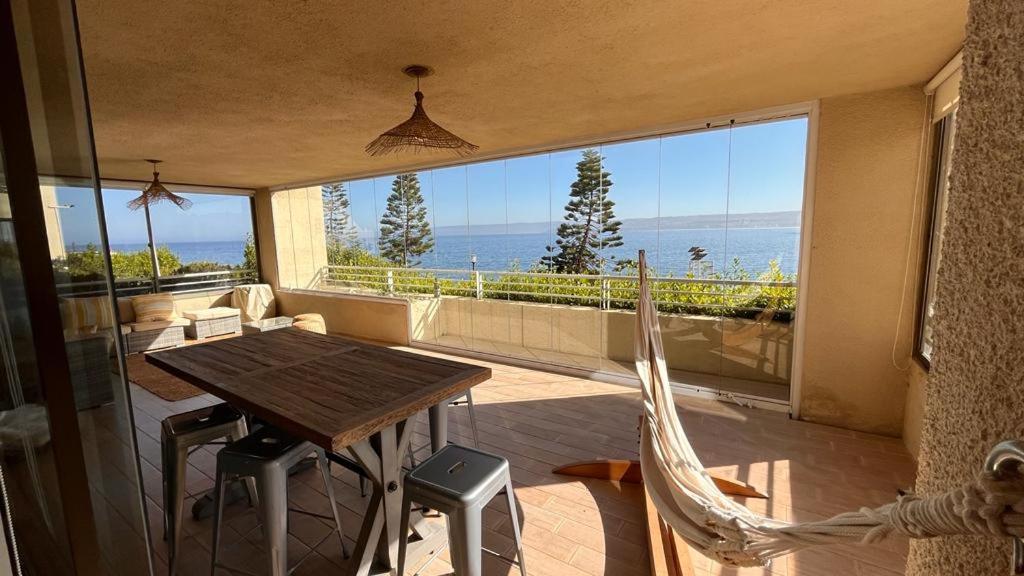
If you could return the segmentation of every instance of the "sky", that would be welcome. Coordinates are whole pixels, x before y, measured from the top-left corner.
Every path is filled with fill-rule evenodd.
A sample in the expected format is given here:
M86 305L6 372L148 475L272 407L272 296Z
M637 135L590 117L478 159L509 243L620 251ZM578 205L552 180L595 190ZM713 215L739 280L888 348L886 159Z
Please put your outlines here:
M605 171L612 173L610 195L618 219L689 215L801 210L807 133L807 118L799 118L599 146ZM422 191L435 227L489 224L506 224L561 221L582 148L418 172ZM156 243L243 240L251 231L249 200L243 196L182 194L194 202L187 212L167 203L151 207ZM75 207L60 209L66 245L99 241L91 189L58 188L58 203ZM110 244L146 243L144 213L127 210L126 203L139 193L134 190L103 189L104 203ZM394 176L348 182L351 212L362 237L373 238Z
M247 196L199 194L182 194L194 203L186 212L167 202L150 206L152 224L157 244L184 242L241 241L252 232L250 202ZM61 209L60 216L66 245L77 244L98 243L98 227L95 214L96 210L91 189L69 188L57 188L58 204L75 206ZM127 209L127 202L139 195L139 190L105 189L103 191L103 203L106 217L109 240L112 245L148 243L144 212Z
M801 210L803 194L807 128L806 117L779 121L723 129L601 146L604 170L611 173L611 198L615 203L615 215L620 219L686 215ZM582 149L564 151L418 172L421 190L436 227L541 222L560 222ZM372 237L392 186L393 176L347 182L353 218L364 237Z

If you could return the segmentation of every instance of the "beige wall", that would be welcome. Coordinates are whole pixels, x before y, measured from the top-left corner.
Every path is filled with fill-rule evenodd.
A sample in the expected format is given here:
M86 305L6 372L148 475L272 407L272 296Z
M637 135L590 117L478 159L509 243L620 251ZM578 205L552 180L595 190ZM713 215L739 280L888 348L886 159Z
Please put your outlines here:
M410 300L412 339L445 344L445 336L456 336L472 342L495 344L495 351L514 355L526 353L532 358L544 359L547 352L632 363L634 359L635 314L627 311L611 311L588 307L452 297L437 298L414 298ZM762 330L752 320L680 314L661 314L659 319L662 331L668 369L716 375L775 384L789 384L792 326L787 322L774 322ZM560 358L553 354L550 361L557 362ZM723 329L726 335L723 349Z
M313 312L323 314L328 332L335 333L388 343L404 345L409 344L409 304L403 300L349 296L326 293L317 293L284 290L276 292L276 301L279 314L287 316Z
M48 241L48 246L51 259L59 259L66 257L66 252L61 225L61 209L56 207L58 203L56 195L56 190L55 186L40 185L41 200L43 205L44 214L44 218Z
M892 354L902 293L905 307L897 348L897 361L905 366L909 360L913 330L914 285L903 290L908 240L912 237L911 223L926 102L919 86L821 100L816 179L806 309L806 340L801 391L801 415L805 420L896 436L902 433L907 373L893 365Z
M305 289L318 287L320 280L320 275L327 262L326 246L323 223L323 206L320 186L271 192L263 190L257 192L257 224L260 232L261 250L261 267L265 280L275 288L288 288Z
M1024 215L1024 151L1020 130L1024 123L1024 77L1020 74L1024 55L1024 3L1017 0L972 0L968 17L960 105L937 287L933 361L925 392L925 407L916 490L920 495L935 495L975 479L989 450L997 441L1024 437L1021 400L1024 396L1024 282L1024 234L1020 233ZM912 541L907 573L913 576L1009 574L1010 542L1005 538L959 537Z

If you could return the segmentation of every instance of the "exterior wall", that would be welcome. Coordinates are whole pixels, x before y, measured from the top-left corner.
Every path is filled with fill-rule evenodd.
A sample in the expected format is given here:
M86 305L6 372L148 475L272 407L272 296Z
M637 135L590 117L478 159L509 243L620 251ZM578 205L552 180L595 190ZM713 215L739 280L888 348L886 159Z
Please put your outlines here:
M363 297L323 293L283 290L276 293L276 303L279 314L287 316L314 312L323 315L328 332L392 344L407 345L409 341L409 305L404 300Z
M904 315L897 344L898 356L906 363L912 343L914 287L903 288L908 240L913 239L911 225L926 105L921 87L909 87L821 100L808 288L805 310L806 333L801 390L801 416L805 420L899 437L902 431L907 375L892 363L892 350L897 331L901 290L904 294Z
M1022 437L1021 399L1024 395L1024 325L1021 314L1024 309L1024 233L1024 181L1021 174L1024 158L1020 129L1024 124L1024 76L1020 73L1024 52L1024 4L1018 0L972 0L968 16L961 98L937 288L937 309L932 367L927 386L917 485L918 494L933 495L975 479L991 446L1004 439ZM1010 543L1006 538L961 537L912 541L907 574L914 575L1009 574Z

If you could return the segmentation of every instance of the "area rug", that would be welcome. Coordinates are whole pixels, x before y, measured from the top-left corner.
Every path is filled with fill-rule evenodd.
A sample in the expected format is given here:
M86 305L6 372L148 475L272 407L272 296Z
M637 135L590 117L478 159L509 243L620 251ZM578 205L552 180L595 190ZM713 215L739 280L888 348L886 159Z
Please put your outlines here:
M203 394L202 390L145 361L145 354L130 354L127 359L127 368L130 381L163 399L172 402L182 400Z

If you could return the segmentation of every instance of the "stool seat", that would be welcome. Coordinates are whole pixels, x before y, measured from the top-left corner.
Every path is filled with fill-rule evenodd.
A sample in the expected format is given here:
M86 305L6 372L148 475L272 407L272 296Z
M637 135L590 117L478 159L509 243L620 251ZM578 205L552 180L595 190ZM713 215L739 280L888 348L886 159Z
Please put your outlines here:
M166 432L178 438L194 432L204 431L220 426L234 424L242 417L242 413L233 407L225 403L215 405L167 417L162 422L162 426Z
M240 459L265 461L281 459L291 451L303 445L309 443L269 426L263 426L247 436L224 447L221 451L225 457L232 457ZM313 447L309 444L299 456L304 457L313 451Z
M448 445L432 455L409 473L406 477L406 488L416 492L426 491L433 494L434 498L443 498L449 506L462 508L473 504L484 498L489 499L504 487L509 474L509 464L504 458L460 445Z
M447 515L447 520L451 563L457 576L482 576L482 515L484 507L504 489L506 493L507 502L521 576L526 576L520 528L508 462L505 458L464 446L448 444L405 475L403 484L404 488L401 512L399 549L397 574L404 574L409 527L410 509L413 501ZM488 551L508 561L512 560Z

